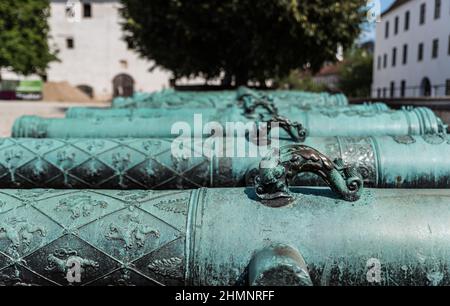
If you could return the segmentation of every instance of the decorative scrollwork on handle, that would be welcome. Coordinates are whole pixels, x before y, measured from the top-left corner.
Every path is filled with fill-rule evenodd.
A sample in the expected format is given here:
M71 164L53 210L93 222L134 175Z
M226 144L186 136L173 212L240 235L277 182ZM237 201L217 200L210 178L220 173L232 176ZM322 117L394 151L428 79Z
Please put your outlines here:
M261 94L248 89L242 86L238 91L239 91L238 97L238 101L244 109L244 114L247 116L251 116L255 114L257 108L261 108L265 109L269 115L278 115L278 109L275 105L272 97L268 95Z
M288 182L301 172L311 172L317 174L326 182L328 186L342 198L347 201L353 202L359 200L363 189L363 180L361 176L354 167L345 166L342 159L338 159L333 162L326 156L314 149L310 147L302 145L290 145L280 148L279 154L271 154L260 163L259 174L255 179L256 196L265 201L284 200L291 200L292 196L289 191Z
M261 108L265 109L269 115L278 115L278 109L270 99L266 97L258 98L257 99L253 97L252 98L248 98L244 99L243 107L245 115L249 116L255 114L256 110L256 109Z
M270 119L271 120L266 121L267 125L267 134L270 134L270 132L276 124L280 128L284 130L290 136L293 141L300 142L304 142L306 138L307 132L303 125L298 122L294 122L287 118L282 116L277 115Z

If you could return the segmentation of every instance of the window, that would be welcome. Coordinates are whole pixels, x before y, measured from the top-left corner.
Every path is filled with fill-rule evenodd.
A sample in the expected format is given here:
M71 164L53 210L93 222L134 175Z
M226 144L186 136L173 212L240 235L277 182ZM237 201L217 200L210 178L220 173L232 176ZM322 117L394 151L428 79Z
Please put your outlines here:
M398 34L399 26L399 17L397 16L395 17L394 30L394 34L396 35Z
M387 68L387 62L388 58L387 54L384 54L383 63L383 68Z
M377 61L377 69L380 70L381 68L381 56L378 56Z
M422 5L421 3L420 10L420 25L423 25L425 23L426 11L426 5L424 2Z
M405 97L406 91L406 82L407 81L403 80L401 82L401 91L400 93L401 97Z
M422 61L423 60L424 48L424 44L422 43L420 43L418 49L418 61Z
M447 79L446 82L446 96L450 96L450 79Z
M448 55L450 55L450 37L449 35L448 46Z
M92 7L91 3L84 3L83 6L83 17L86 18L91 18L92 16Z
M387 89L385 86L383 89L383 98L386 98L387 90Z
M395 82L391 82L390 85L390 96L392 99L395 95Z
M435 4L434 19L439 19L441 14L441 0L435 0Z
M381 98L381 90L379 87L377 90L377 98Z
M439 49L439 41L438 39L434 39L433 41L432 54L432 58L434 59L438 57Z
M397 52L397 48L393 48L392 53L392 67L395 67L396 66Z
M68 38L67 37L66 42L67 49L74 49L74 39L72 38Z
M403 56L402 61L403 65L406 65L407 64L408 56L408 45L406 44L404 44L403 49Z
M409 29L410 21L410 13L408 10L405 14L404 29L406 31L410 30Z
M385 38L387 39L389 36L389 21L387 21L385 25Z

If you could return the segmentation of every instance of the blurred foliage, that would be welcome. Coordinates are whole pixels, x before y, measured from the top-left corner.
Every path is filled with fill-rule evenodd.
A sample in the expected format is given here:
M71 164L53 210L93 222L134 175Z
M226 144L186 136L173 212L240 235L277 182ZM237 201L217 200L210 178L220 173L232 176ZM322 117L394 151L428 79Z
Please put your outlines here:
M243 1L233 0L122 0L123 5L122 14L125 20L123 26L127 42L144 57L155 61L157 65L172 71L175 78L200 76L210 79L225 75L224 81L234 79L237 85L246 84L249 80L262 83L266 80L287 75L293 70L307 66L313 70L318 70L324 61L334 61L338 46L350 47L361 31L360 25L365 15L361 8L365 5L365 0L348 0L344 1L328 0L247 0Z
M50 12L50 4L48 0L0 0L0 67L11 67L15 72L26 75L34 73L44 74L49 62L56 60L56 56L50 51L48 43L49 27L47 20Z
M281 89L292 89L305 91L312 92L321 92L328 91L327 85L314 82L311 74L307 72L303 72L299 70L293 70L287 77L276 79L274 82L274 87Z
M339 70L340 78L339 87L348 97L357 97L361 98L370 97L373 71L373 55L366 50L354 47L349 50L345 55L345 59Z

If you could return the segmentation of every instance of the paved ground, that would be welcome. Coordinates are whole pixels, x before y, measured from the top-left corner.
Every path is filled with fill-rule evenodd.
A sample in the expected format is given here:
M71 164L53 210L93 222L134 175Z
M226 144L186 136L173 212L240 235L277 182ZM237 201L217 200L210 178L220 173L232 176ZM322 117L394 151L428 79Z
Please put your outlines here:
M11 133L11 128L15 119L23 115L36 115L44 117L63 117L65 112L69 107L78 106L107 107L110 104L102 103L72 103L50 102L34 102L12 101L0 101L0 137L9 137Z

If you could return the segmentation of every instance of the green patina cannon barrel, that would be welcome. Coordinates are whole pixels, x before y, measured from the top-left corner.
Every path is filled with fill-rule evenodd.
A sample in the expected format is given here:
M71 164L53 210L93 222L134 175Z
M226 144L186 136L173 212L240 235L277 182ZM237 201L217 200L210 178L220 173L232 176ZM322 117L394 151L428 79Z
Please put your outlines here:
M229 111L229 109L213 109L189 108L172 110L170 109L132 108L120 108L118 109L110 108L71 107L66 113L66 118L89 118L118 117L116 118L129 117L156 118L161 117L183 116L190 115L195 113L210 116L218 113ZM388 111L389 109L387 105L383 103L374 103L372 104L366 104L341 107L335 110L329 110L329 112L333 111L342 113L358 111L362 112L379 111ZM293 106L291 107L282 107L281 109L283 113L291 115L296 115L299 111L304 112Z
M245 87L241 87L237 90L237 94L236 98L238 102L244 105L264 104L268 103L276 107L291 106L301 109L305 109L324 108L348 106L349 102L345 95L341 94L317 93L281 90L277 91L256 91Z
M219 112L214 115L202 116L202 120L195 120L195 114L180 114L170 117L148 118L81 118L49 119L32 116L25 116L16 120L13 127L12 137L51 138L112 138L129 137L133 138L166 137L189 136L209 135L213 132L209 129L204 133L204 124L211 122L219 123L225 132L227 123L250 123L254 122L242 114L235 108L231 108L227 111ZM428 108L417 108L394 111L390 110L385 111L371 110L367 111L355 110L342 111L336 110L327 110L308 112L300 112L291 117L275 116L268 122L278 122L292 137L292 133L305 134L312 137L335 136L381 136L386 135L395 136L433 134L446 132L446 127L438 117ZM244 132L242 127L235 132ZM281 136L286 138L286 133L282 132ZM182 132L179 127L183 127ZM304 137L296 137L300 139Z
M339 94L317 93L298 91L285 91L281 90L271 91L261 91L251 90L245 87L241 87L236 91L198 92L164 90L160 92L150 93L136 93L133 97L127 98L117 98L113 100L112 107L115 108L183 108L187 107L194 108L219 108L240 103L258 103L261 101L270 102L279 107L286 105L294 105L299 108L304 109L327 107L344 106L348 105L348 101L345 95Z
M188 139L188 151L178 155L173 151L174 143L171 139L22 139L5 138L0 140L0 188L54 188L128 189L191 189L203 187L242 187L251 185L261 159L267 155L270 149L255 145L244 138L226 138L221 142L208 144L212 139ZM450 188L450 160L442 157L450 155L450 143L445 136L437 135L420 136L376 137L343 137L307 138L305 144L318 149L333 160L342 159L344 164L353 166L359 170L367 186L382 188ZM297 186L312 186L323 185L323 180L314 174L303 173L294 178L293 184ZM281 141L280 145L295 145L293 141Z
M0 284L9 286L56 285L181 285L315 285L320 286L395 285L450 285L448 260L450 256L450 190L365 190L358 202L350 203L337 199L329 189L292 189L293 197L291 205L275 208L258 199L252 189L204 189L189 191L45 190L27 190L1 189L0 194Z
M124 98L120 97L113 100L112 105L113 108L155 108L176 109L188 107L195 108L218 108L225 107L228 105L234 105L236 100L236 93L233 91L207 92L179 92L172 90L163 90L163 91L152 93L135 93L131 98Z

